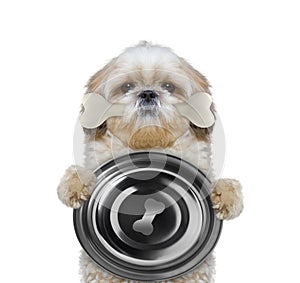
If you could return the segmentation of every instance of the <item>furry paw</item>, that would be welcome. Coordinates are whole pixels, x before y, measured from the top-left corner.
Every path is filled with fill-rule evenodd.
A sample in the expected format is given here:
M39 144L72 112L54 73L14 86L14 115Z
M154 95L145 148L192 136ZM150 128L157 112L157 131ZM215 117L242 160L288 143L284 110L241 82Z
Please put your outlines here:
M96 181L96 177L93 172L84 168L77 166L70 166L66 171L60 182L60 183L57 189L58 196L61 201L66 205L73 208L79 208L87 199L90 195L93 189L94 185Z
M211 195L211 199L213 204L213 208L215 209L216 215L219 219L224 219L229 220L239 216L243 209L243 198L241 189L241 185L238 180L232 179L221 179L216 182Z

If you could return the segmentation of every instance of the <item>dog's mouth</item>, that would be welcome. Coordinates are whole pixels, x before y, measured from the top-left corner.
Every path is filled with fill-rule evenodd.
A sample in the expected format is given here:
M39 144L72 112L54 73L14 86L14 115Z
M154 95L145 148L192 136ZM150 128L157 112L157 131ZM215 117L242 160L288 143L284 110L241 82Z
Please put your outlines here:
M148 115L153 116L158 116L159 114L160 102L158 98L154 98L150 100L142 99L144 98L139 98L137 101L137 114L140 116Z

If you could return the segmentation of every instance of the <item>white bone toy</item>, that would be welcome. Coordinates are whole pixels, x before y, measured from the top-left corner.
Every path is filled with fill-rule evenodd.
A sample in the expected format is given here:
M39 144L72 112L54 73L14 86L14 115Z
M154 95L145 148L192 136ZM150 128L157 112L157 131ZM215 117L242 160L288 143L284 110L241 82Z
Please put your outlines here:
M126 105L124 104L112 104L106 100L103 96L97 93L89 93L85 95L82 102L84 110L80 118L81 125L85 128L90 129L96 128L102 124L105 120L111 117L118 116L123 116ZM199 127L203 128L207 128L213 125L215 121L214 115L210 109L212 103L212 99L210 95L204 92L201 92L194 94L189 98L187 102L178 103L174 105L180 114L188 119L194 124Z

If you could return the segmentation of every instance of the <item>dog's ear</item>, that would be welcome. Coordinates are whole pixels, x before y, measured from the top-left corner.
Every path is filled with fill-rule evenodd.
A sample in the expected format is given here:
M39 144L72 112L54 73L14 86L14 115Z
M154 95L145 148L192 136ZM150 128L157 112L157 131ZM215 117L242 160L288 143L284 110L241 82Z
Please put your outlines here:
M113 58L110 62L106 64L103 68L94 74L89 80L86 85L87 91L87 93L92 92L97 92L97 89L98 91L100 87L104 85L107 79L108 74L112 72L115 67L116 58Z
M110 72L115 68L115 64L116 58L114 58L100 70L93 75L89 80L86 85L86 92L85 96L87 93L96 92L100 94L98 95L102 95L101 92L101 88L105 83ZM105 122L95 129L87 129L83 127L84 133L89 136L95 139L101 138L106 132L107 129L106 122ZM81 111L82 113L83 109L83 107Z
M191 66L185 59L181 58L180 57L181 62L181 66L183 70L186 74L189 79L190 79L193 86L193 92L205 92L211 95L210 88L211 86L205 76ZM213 130L213 124L211 127L207 128L201 128L190 122L190 126L195 135L198 140L202 140L206 142L210 142L211 134ZM215 111L215 107L213 103L212 103L210 108L216 119Z

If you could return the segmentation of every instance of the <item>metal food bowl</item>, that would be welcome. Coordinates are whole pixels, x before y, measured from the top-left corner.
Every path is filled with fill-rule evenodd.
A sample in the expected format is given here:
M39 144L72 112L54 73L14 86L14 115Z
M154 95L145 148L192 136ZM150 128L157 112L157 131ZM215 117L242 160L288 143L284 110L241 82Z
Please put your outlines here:
M149 281L165 280L183 275L197 267L209 254L217 243L221 230L222 222L216 218L209 196L210 182L201 171L191 164L177 157L164 153L151 151L130 153L107 162L95 170L97 181L94 191L88 201L80 208L74 211L74 225L77 236L84 249L93 260L100 266L119 277L127 278L132 280Z

